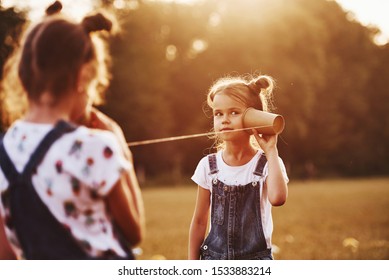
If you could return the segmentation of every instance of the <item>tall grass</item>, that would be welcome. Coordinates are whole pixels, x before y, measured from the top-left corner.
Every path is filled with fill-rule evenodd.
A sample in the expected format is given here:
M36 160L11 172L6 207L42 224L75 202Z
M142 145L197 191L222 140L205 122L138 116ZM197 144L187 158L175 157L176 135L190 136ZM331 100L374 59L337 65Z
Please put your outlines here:
M373 179L355 179L290 182L289 187L289 196L285 206L273 208L274 227L273 240L276 251L274 255L276 259L298 259L305 260L318 259L322 260L331 259L389 259L389 178L377 178ZM196 199L196 185L175 187L157 187L147 188L143 190L147 219L147 238L139 245L144 252L137 259L186 259L189 227Z

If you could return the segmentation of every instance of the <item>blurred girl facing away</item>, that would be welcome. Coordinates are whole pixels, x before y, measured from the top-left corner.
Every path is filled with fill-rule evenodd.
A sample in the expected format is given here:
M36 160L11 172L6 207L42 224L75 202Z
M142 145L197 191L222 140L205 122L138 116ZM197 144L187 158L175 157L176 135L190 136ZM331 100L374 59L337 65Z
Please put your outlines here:
M262 75L250 80L239 77L220 79L212 86L208 94L207 102L213 113L213 124L219 140L218 151L201 159L191 179L198 185L197 201L190 228L189 245L189 259L273 259L271 248L271 239L273 227L271 211L271 206L279 206L284 204L287 198L288 189L287 185L288 179L284 165L278 154L277 145L277 135L260 135L253 129L253 136L243 130L242 119L245 110L250 107L259 110L268 111L269 104L274 84L271 77ZM210 232L206 235L209 213L211 213Z
M86 17L78 24L56 13L62 8L58 1L48 9L49 16L30 29L22 45L18 71L20 82L27 96L28 106L24 116L12 123L0 143L0 215L0 258L37 259L134 259L131 248L142 240L144 233L144 210L140 190L134 170L131 155L119 126L101 113L91 109L91 89L95 88L101 62L98 58L97 47L92 38L92 33L110 31L113 23L100 13ZM93 129L76 125L71 121L85 120L93 121Z

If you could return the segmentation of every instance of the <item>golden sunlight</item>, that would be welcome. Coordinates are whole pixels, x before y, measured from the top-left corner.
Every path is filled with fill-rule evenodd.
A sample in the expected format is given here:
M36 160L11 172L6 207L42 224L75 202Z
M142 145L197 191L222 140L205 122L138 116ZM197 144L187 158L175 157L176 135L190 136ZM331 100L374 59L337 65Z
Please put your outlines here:
M364 25L367 26L371 25L375 26L379 28L381 32L375 39L375 42L380 45L385 44L389 42L389 17L387 16L387 12L389 9L389 2L380 0L336 0L342 7L346 11L351 12L353 17Z
M154 2L172 2L180 4L187 4L189 5L197 3L195 2L205 1L203 0L149 0L147 1Z
M14 6L19 9L25 10L25 9L29 10L28 16L31 21L38 21L43 17L45 13L45 9L55 1L51 0L42 0L38 1L30 0L2 0L2 6L7 7ZM66 15L75 20L80 20L93 9L93 0L62 0L63 7L62 12Z
M9 7L13 6L18 9L25 10L29 10L29 17L31 21L36 21L40 19L44 16L45 10L48 6L54 2L54 0L42 0L38 1L30 0L3 0L1 2L3 7ZM75 20L80 20L94 8L94 0L62 0L60 1L63 5L63 8L62 12ZM113 6L118 9L128 8L134 10L139 7L139 0L116 0L113 2ZM174 3L191 5L205 0L145 0L152 2L174 2Z

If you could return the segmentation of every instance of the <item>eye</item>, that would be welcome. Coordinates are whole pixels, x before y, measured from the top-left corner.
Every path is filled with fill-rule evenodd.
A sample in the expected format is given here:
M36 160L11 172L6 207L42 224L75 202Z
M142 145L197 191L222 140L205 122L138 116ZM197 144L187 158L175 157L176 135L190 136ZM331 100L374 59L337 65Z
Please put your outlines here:
M232 110L231 115L238 115L240 113L237 111L233 111Z
M220 112L215 112L214 115L215 117L219 117L222 116L222 113Z

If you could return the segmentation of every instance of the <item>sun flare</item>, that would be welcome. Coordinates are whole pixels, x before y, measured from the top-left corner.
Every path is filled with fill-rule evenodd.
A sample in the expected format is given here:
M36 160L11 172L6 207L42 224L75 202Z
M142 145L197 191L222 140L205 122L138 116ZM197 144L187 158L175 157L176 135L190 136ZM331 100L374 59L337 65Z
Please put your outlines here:
M30 0L19 1L15 0L3 0L2 3L3 7L15 6L19 9L28 10L28 16L31 21L39 21L43 17L45 13L45 9L49 6L55 1L51 0L42 0L38 1ZM67 16L76 20L80 20L93 9L93 1L89 0L62 0L63 7L62 12Z

